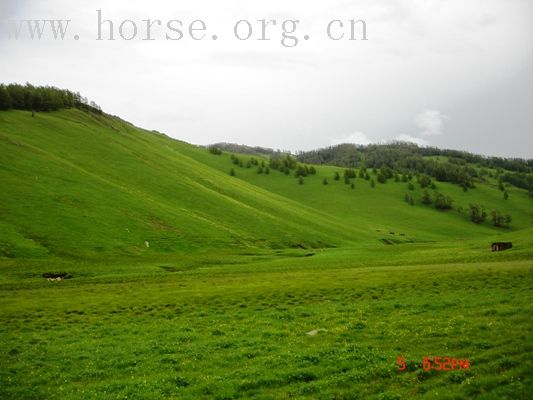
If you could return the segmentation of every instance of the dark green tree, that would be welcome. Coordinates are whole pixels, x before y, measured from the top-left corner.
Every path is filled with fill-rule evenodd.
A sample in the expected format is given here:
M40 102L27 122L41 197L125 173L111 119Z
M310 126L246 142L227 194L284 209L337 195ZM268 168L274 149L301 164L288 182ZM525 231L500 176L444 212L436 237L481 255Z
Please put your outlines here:
M436 192L435 195L435 208L439 210L447 210L452 209L452 208L453 201L450 196L446 196L440 193Z
M348 178L349 179L355 179L356 177L356 171L350 168L349 169L345 169L344 174L344 176Z
M510 222L511 224L512 219L510 215L503 215L500 211L496 210L492 212L492 222L494 226L499 227L509 227Z
M422 202L424 205L428 205L431 204L432 200L430 195L428 191L426 190L424 190L422 198Z
M306 167L308 166L298 165L295 170L295 174L294 172L295 177L306 177L309 173L309 169Z
M220 155L222 154L222 150L219 148L213 145L209 145L211 146L208 146L208 151L212 154L216 155Z
M414 205L414 201L413 197L411 193L406 193L404 197L404 199L408 204L413 205Z
M37 87L30 84L23 85L15 84L11 84L6 86L2 85L8 93L10 101L10 108L21 110L36 111L55 111L61 109L75 107L83 110L101 114L102 110L96 103L90 102L79 94L75 94L67 90L63 90L53 87L48 86L44 87L41 86ZM4 104L3 100L1 103Z
M10 94L9 93L6 88L2 83L0 86L0 110L7 110L12 109L13 105Z
M420 184L421 188L425 188L430 186L432 182L430 177L426 175L422 174L418 176L418 183Z
M384 176L386 180L391 179L393 178L394 174L394 172L389 166L385 165L380 168L379 173L383 175Z
M470 217L471 221L477 224L479 224L485 221L487 215L484 209L484 207L476 204L471 204L469 205L470 209Z

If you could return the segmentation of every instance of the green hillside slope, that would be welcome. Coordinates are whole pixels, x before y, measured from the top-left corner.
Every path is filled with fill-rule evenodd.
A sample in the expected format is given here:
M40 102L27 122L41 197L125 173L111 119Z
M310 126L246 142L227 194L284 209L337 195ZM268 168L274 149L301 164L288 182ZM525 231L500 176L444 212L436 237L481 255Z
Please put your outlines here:
M37 256L45 254L83 256L105 253L131 255L154 252L167 252L196 249L238 247L309 247L338 245L363 231L356 227L346 227L342 221L296 202L231 177L193 158L193 146L138 129L118 119L73 110L30 116L28 112L12 111L0 114L0 175L3 189L0 195L2 223L1 249L4 256Z
M258 174L256 168L236 167L236 177L228 173L232 166L229 153L214 155L202 148L174 140L160 134L139 129L117 118L75 110L65 110L51 113L38 113L34 118L26 111L0 112L0 226L0 257L42 257L47 255L73 257L147 256L214 249L220 250L345 247L399 243L450 241L496 237L533 226L532 201L524 190L508 187L510 197L506 202L494 182L481 183L465 194L457 185L438 183L438 190L453 197L456 209L475 202L484 205L488 211L496 209L513 216L511 229L493 227L488 222L478 225L471 223L466 214L455 211L441 212L430 206L410 206L402 200L407 190L405 183L389 181L373 188L364 179L354 179L354 188L333 179L334 171L343 172L339 167L317 166L318 173L299 184L295 178L273 170L270 174ZM417 187L412 193L418 203L423 191ZM323 185L323 178L329 179L329 185Z

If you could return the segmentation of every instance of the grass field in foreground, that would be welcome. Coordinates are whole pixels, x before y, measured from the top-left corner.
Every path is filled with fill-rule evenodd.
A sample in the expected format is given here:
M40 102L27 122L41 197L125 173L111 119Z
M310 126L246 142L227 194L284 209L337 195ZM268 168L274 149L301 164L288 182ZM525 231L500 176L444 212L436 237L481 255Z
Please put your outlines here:
M306 269L306 257L258 258L255 262L206 265L183 271L166 264L91 268L87 275L59 282L16 279L2 284L0 295L0 343L1 349L0 398L49 399L145 399L320 398L344 399L367 398L383 399L442 398L526 399L533 388L531 369L533 365L532 302L533 264L528 260L496 261L421 265L369 266L357 267L357 261L334 253L315 256L343 266ZM421 362L424 355L469 358L471 369L446 372L398 371L396 360L399 355L412 362ZM321 330L313 337L306 333L313 330Z

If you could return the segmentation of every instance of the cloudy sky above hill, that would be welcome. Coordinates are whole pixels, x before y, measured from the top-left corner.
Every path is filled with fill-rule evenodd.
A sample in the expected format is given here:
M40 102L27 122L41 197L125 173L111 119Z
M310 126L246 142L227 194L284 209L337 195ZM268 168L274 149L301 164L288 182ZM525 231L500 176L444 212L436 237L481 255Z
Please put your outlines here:
M306 150L343 142L368 143L404 140L485 154L533 158L533 3L529 0L476 0L462 1L429 0L283 1L255 2L240 0L151 1L123 0L108 2L89 0L1 0L0 13L3 29L0 33L0 81L52 85L78 91L100 104L104 110L148 129L154 129L190 143L205 144L222 141L293 150ZM51 20L70 20L64 40L54 40L50 28L45 26L41 40L31 39L26 21L19 26L19 38L14 40L12 26L19 20ZM98 40L99 23L97 10L101 10L101 18L112 22L114 40L110 40L110 23L101 25L102 40ZM350 20L365 20L367 40L363 40L362 23L354 26L354 40L349 40L351 33ZM189 24L195 20L203 20L206 30L197 22L191 34L200 40L191 39ZM236 39L234 29L239 20L247 20L236 29L241 38L251 33L249 40ZM147 19L152 20L151 40L147 40ZM263 38L261 20L270 21ZM286 20L299 20L294 33L290 34L293 24ZM179 19L183 38L178 38Z

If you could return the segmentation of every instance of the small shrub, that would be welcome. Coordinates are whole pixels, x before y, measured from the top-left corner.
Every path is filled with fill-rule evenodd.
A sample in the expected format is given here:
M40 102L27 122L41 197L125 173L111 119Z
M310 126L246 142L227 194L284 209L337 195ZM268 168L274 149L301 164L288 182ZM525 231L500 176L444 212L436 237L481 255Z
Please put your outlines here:
M435 195L435 208L439 210L447 210L452 209L452 205L453 201L450 197L437 192Z
M470 217L471 221L477 224L481 223L485 221L487 215L483 207L483 206L478 205L474 204L469 204L470 210Z
M496 210L492 212L492 222L494 226L499 227L509 227L510 224L513 218L509 215L503 215L500 211Z
M345 178L352 179L356 178L356 175L355 170L351 169L346 169L344 172L344 174Z
M431 204L432 200L430 195L428 191L426 190L425 190L422 197L422 203L425 205L427 205Z
M431 178L428 176L423 174L418 176L418 183L420 184L421 188L425 188L430 186L432 183Z

